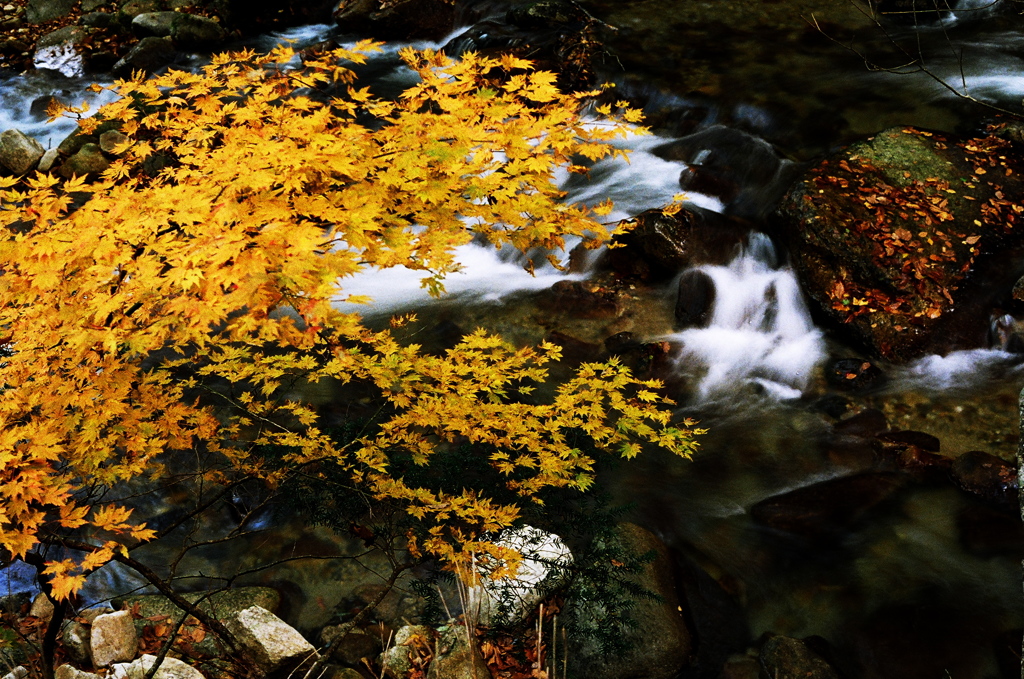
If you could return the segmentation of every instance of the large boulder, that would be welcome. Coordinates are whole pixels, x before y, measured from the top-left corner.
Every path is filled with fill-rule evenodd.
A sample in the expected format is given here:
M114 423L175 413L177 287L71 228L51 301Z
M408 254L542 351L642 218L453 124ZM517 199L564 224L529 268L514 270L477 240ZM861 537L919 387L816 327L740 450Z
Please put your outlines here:
M16 175L23 175L34 169L46 151L40 143L17 129L11 129L0 133L0 166Z
M107 667L116 662L129 661L134 658L138 650L138 638L131 614L127 611L119 611L100 615L93 621L90 632L90 646L93 665L98 668Z
M777 233L789 246L792 264L805 290L829 318L848 331L850 338L872 353L896 361L909 360L930 352L987 345L990 309L1000 296L1007 296L1021 271L1017 261L1024 239L1024 165L1010 142L993 136L966 139L910 128L892 128L847 148L809 169L788 193L778 212Z
M297 631L272 613L258 606L253 606L237 613L223 622L238 641L254 658L260 670L268 675L282 669L293 668L316 657L316 649Z
M206 17L177 12L171 23L170 34L176 46L186 49L204 50L213 48L221 44L226 36L226 30L216 21Z

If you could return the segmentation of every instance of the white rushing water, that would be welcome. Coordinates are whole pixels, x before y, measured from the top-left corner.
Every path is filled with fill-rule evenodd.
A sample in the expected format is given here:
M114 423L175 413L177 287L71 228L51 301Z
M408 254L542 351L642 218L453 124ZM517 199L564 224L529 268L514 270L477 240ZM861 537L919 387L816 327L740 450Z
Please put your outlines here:
M770 239L762 233L753 233L747 248L727 266L703 266L698 268L714 282L715 295L708 327L687 329L669 337L683 347L678 361L682 370L699 372L698 399L708 400L752 383L760 386L766 394L777 399L798 398L808 385L817 364L825 357L823 333L814 326L792 269L775 265L776 254Z

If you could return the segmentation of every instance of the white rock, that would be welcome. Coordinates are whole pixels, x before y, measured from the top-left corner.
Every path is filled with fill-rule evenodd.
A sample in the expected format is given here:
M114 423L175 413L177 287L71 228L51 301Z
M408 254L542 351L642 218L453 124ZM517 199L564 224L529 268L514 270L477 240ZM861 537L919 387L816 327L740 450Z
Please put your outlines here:
M524 555L515 577L508 578L490 579L489 575L494 569L481 569L481 584L470 588L466 607L469 617L480 624L489 625L503 605L509 618L506 622L515 623L529 615L549 591L539 587L543 583L550 585L555 584L548 579L559 577L558 569L572 563L572 553L559 536L526 525L520 528L504 531L496 544L514 549Z
M17 666L10 672L4 675L3 679L24 679L29 675L29 671L26 667L22 666Z
M106 667L116 662L133 660L138 650L138 638L132 617L126 610L97 616L92 623L90 641L93 663L96 668Z
M153 679L205 679L204 675L197 669L178 659L165 656L156 672ZM145 676L156 661L156 656L149 654L145 654L133 662L116 664L112 667L110 675L116 679L145 679Z
M243 646L250 651L263 672L270 673L286 665L296 664L316 656L316 650L301 634L272 613L259 606L253 606L239 612L234 616L225 620L225 624Z

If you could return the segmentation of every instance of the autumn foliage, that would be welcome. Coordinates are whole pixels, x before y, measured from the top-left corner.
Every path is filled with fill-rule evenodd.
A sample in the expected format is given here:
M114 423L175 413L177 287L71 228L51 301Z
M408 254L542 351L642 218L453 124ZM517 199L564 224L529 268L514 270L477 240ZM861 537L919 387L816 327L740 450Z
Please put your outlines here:
M526 502L544 487L588 488L594 460L570 443L569 433L583 432L596 446L631 458L650 444L687 456L695 445L689 422L674 426L655 382L639 381L617 362L584 365L545 400L531 394L560 352L554 345L518 349L483 331L473 332L441 356L398 341L391 332L368 329L358 314L339 311L346 278L367 267L407 266L424 272L425 284L440 292L443 277L458 267L452 251L475 237L498 247L558 249L571 234L598 245L611 235L585 208L562 203L552 173L581 157L596 159L618 152L607 144L636 113L603 109L601 120L580 117L584 96L559 93L552 74L530 71L527 61L468 56L457 63L431 52L401 55L422 81L391 102L356 87L348 63L361 63L370 43L299 59L291 50L221 55L199 73L181 72L113 84L120 98L79 123L84 134L112 120L126 139L114 151L120 156L100 177L63 180L44 174L0 181L0 318L8 354L0 365L0 544L18 558L40 543L72 534L92 548L84 561L56 560L46 566L57 598L80 589L90 571L156 534L126 507L103 500L103 490L164 473L169 456L185 454L221 460L204 471L208 484L255 476L273 488L295 469L314 470L312 463L338 465L355 485L375 497L398 502L429 528L414 549L455 562L466 552L501 551L483 536L516 521L519 506L492 501L482 489L428 490L389 473L398 452L424 466L445 446L468 442L487 447L491 464ZM384 417L365 435L343 443L329 435L316 408L299 400L302 384L362 384L386 404ZM271 445L286 451L283 466L269 467L253 451Z

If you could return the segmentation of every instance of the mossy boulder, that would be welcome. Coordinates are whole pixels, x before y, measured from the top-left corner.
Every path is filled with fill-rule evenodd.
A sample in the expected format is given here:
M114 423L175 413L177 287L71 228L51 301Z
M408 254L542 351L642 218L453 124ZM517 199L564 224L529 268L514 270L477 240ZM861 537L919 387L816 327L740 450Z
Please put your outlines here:
M1024 164L1015 145L995 136L963 138L912 128L891 128L832 155L807 171L785 197L775 219L776 235L788 244L794 268L807 294L846 335L875 355L902 362L932 352L980 346L987 342L990 308L1008 293L1020 272L1015 255L1024 243Z

